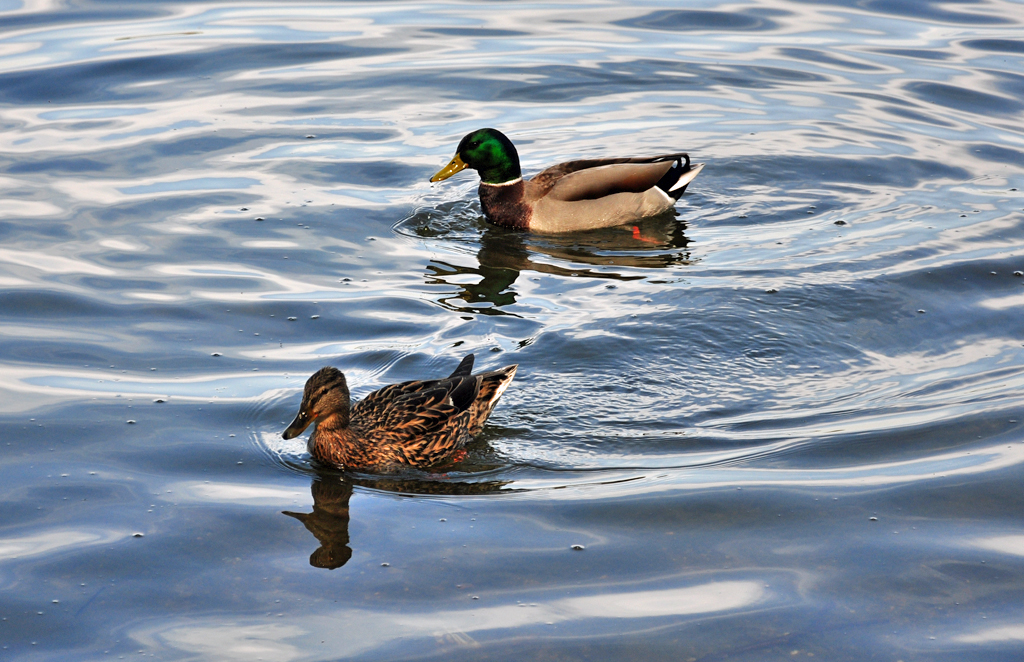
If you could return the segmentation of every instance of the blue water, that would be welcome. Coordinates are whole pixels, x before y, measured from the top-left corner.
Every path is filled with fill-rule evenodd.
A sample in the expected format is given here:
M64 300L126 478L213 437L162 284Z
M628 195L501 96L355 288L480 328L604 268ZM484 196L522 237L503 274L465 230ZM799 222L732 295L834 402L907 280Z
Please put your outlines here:
M0 642L5 660L324 660L1019 660L1024 650L1024 324L1024 4L1002 1L655 3L400 2L297 4L0 0ZM465 460L448 472L379 476L329 471L310 462L302 439L282 441L308 375L325 364L343 369L356 397L390 382L447 374L467 352L487 369L518 362L519 374ZM601 232L545 237L507 232L482 221L473 172L429 185L467 131L497 126L518 145L526 175L561 160L685 151L707 166L671 215Z

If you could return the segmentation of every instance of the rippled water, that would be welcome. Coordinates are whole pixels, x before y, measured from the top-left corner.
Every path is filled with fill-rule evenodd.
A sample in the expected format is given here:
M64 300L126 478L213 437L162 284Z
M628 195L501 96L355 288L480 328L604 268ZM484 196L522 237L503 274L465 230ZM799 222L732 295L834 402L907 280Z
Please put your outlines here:
M1024 4L997 0L696 3L369 3L295 4L0 1L0 643L13 660L77 660L148 656L168 660L653 660L1018 660L1024 647L1024 494L1024 324ZM281 441L307 375L325 364L344 369L357 397L388 382L445 374L469 351L484 368L519 363L519 375L466 460L446 474L342 475L312 465L301 440ZM426 179L450 158L461 135L482 125L502 128L518 144L527 174L563 159L686 151L707 166L671 215L628 227L558 238L511 233L484 224L469 173L432 187Z

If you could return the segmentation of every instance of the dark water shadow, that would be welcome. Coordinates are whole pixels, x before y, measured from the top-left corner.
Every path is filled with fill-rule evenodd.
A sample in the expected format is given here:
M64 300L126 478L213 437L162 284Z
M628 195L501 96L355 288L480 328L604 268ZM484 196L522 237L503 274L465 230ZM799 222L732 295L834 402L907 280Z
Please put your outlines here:
M690 241L685 234L686 226L672 211L634 224L586 232L560 235L539 235L508 230L487 224L480 217L477 203L457 202L421 209L393 227L394 232L408 237L442 239L461 249L454 254L476 250L476 265L467 264L455 259L431 259L424 274L427 285L441 285L451 288L434 299L442 306L455 311L482 314L514 314L502 309L517 302L513 286L524 271L569 278L590 278L626 281L643 279L648 276L634 271L691 265L695 262L687 248ZM480 277L476 283L466 283L467 277Z
M153 102L166 99L176 90L173 86L140 86L142 80L192 79L202 76L208 78L229 77L239 71L257 67L301 66L321 62L391 54L397 50L386 48L364 48L331 43L293 44L272 44L260 43L184 53L151 55L68 64L62 66L11 72L0 74L0 99L9 104L45 104L50 101L65 104L77 104L116 101Z
M961 86L929 81L917 81L904 84L904 89L910 96L928 103L967 112L980 107L985 107L986 111L996 115L1015 116L1019 114L1024 104L1012 97L1005 97Z
M756 15L751 12L728 12L708 10L658 10L641 16L613 22L614 25L651 30L678 32L693 32L714 31L730 33L735 32L770 32L778 29L778 24L762 15ZM776 15L788 15L788 12L780 11Z
M981 12L957 11L959 9L968 9L973 5L984 10L984 3L972 0L956 3L949 3L938 0L829 0L825 3L813 2L816 4L847 8L852 10L868 12L881 16L891 16L907 18L922 22L930 22L961 26L1009 25L1018 22L1012 17L1003 17ZM809 5L811 0L798 0Z
M319 547L310 554L310 566L332 570L344 566L353 554L349 530L351 497L356 487L413 497L418 496L479 496L501 492L511 481L469 479L468 475L437 474L424 477L405 476L397 477L361 476L329 470L318 470L311 484L313 502L312 511L308 513L281 511L285 515L300 521L319 543Z

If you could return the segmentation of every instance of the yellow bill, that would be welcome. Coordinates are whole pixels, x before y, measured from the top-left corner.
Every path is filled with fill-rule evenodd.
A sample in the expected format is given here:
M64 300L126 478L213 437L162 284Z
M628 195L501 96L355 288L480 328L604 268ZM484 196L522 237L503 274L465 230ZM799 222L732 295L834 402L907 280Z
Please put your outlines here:
M466 168L467 164L463 162L457 153L452 160L442 169L435 174L430 178L430 182L435 182L447 179L456 173Z

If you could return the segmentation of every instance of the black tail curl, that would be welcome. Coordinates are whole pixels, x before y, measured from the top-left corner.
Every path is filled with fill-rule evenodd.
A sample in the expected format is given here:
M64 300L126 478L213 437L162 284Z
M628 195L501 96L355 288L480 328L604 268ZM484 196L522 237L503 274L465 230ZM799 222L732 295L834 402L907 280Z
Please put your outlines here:
M687 189L688 184L676 190L671 189L683 175L691 170L691 164L689 155L685 153L677 155L674 164L658 182L656 186L677 201Z

